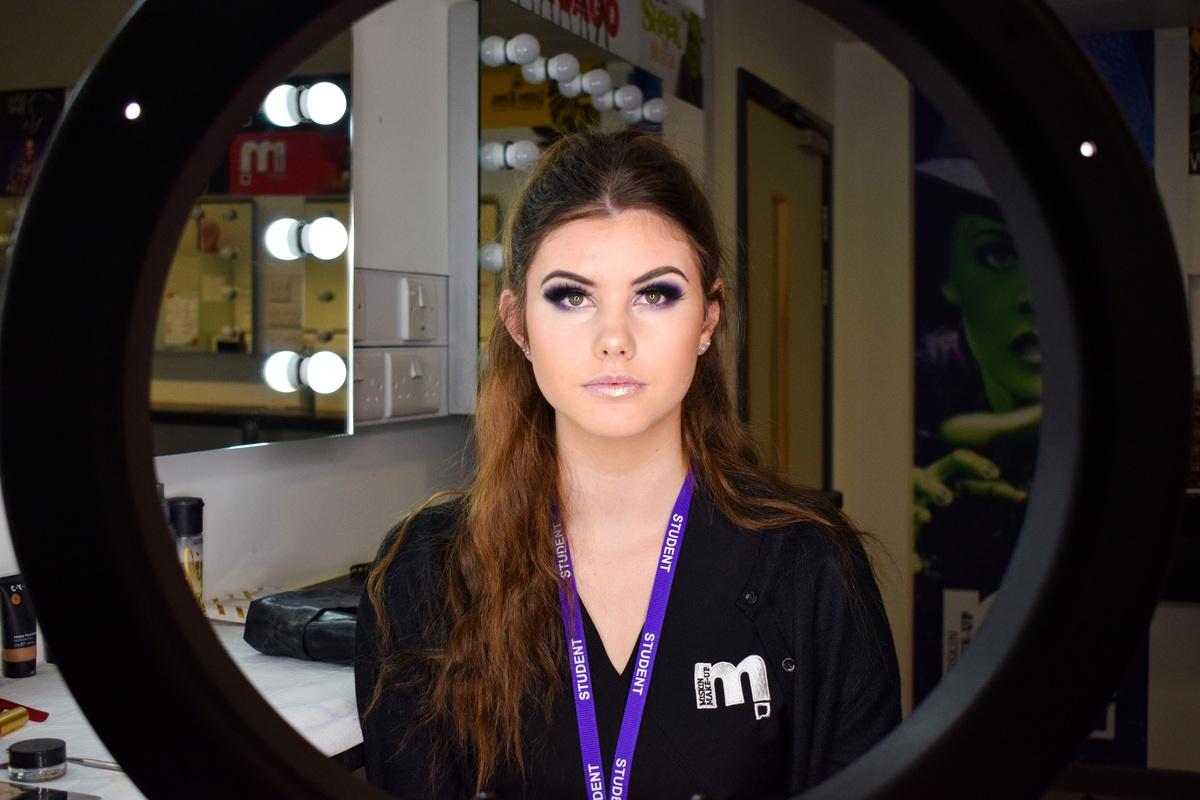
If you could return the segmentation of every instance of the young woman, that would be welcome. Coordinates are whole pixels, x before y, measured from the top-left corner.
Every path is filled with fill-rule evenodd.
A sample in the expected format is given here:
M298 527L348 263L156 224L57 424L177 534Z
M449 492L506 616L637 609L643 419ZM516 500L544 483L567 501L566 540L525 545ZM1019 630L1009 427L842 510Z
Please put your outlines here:
M717 326L728 326L729 304L721 278L719 247L711 210L685 165L656 136L632 132L570 134L547 148L511 208L505 231L506 268L497 324L488 344L474 424L477 465L467 490L436 495L385 539L361 602L356 674L369 780L404 797L455 798L776 798L790 796L828 776L862 753L899 721L899 682L893 644L869 563L852 524L817 493L793 487L762 468L730 401Z

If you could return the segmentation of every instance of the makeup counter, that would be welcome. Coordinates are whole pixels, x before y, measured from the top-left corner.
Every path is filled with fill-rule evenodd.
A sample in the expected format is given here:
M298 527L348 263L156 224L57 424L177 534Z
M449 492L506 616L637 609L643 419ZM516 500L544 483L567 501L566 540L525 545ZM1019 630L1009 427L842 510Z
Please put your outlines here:
M244 625L213 621L212 628L225 651L274 710L321 753L353 770L362 765L362 735L357 716L352 667L260 654L243 640ZM4 749L19 741L40 738L57 738L66 742L67 756L110 762L114 760L74 700L55 665L39 663L37 675L20 679L0 679L0 697L50 714L44 722L32 721L0 738ZM57 779L21 785L101 797L107 800L139 800L144 796L124 772L69 763L65 775ZM143 721L148 741L154 737L155 720L147 719ZM5 771L0 773L0 781L12 782ZM164 708L161 713L176 713Z

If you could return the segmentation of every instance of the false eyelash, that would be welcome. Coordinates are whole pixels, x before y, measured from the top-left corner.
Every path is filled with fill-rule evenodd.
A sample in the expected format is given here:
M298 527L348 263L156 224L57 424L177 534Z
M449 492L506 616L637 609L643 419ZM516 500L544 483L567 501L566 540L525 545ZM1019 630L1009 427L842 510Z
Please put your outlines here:
M587 290L580 286L573 284L560 284L549 288L544 293L544 297L551 302L557 304L567 297L576 294L588 296Z

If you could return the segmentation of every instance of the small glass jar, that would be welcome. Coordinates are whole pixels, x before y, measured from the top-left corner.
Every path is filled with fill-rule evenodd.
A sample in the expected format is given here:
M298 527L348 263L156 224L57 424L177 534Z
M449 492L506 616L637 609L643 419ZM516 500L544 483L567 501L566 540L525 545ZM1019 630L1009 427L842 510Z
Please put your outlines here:
M49 738L39 738L16 742L8 747L8 777L14 781L33 782L46 781L61 777L66 773L67 767L65 742L61 739Z
M179 496L167 499L171 524L175 531L178 555L189 587L200 608L204 610L203 588L203 499L196 497Z

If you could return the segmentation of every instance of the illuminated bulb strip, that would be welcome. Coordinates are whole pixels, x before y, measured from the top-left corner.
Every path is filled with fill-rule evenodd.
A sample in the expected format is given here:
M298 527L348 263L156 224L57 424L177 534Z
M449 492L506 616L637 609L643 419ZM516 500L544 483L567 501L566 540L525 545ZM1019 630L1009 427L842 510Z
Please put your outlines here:
M599 111L608 111L614 108L623 111L641 107L643 99L643 94L640 88L631 84L626 84L617 89L604 92L593 97L593 106Z
M481 41L479 52L481 62L486 66L495 68L509 63L525 66L535 61L540 56L540 45L536 37L525 33L521 33L507 40L499 36L488 36Z
M262 375L265 383L273 390L283 393L291 393L306 387L319 394L330 394L344 387L348 372L345 361L337 354L330 351L320 351L305 358L292 351L280 351L271 355L264 363Z
M527 169L535 162L540 155L540 149L536 143L528 140L520 140L515 142L502 143L498 142L484 142L480 148L480 166L486 171L495 172L507 169Z
M323 81L310 86L278 85L268 93L262 106L262 112L273 125L280 127L292 127L306 121L324 125L331 125L340 121L346 113L347 101L344 91L334 83Z
M643 121L658 124L662 124L668 116L669 109L666 101L661 98L654 98L640 105L621 111L623 117L629 124L636 124Z
M326 216L309 222L284 217L271 223L264 232L264 244L270 256L282 260L295 260L307 254L323 260L332 260L342 255L347 248L349 241L348 233L344 225L334 217Z
M522 66L522 76L527 83L535 85L544 82L548 79L558 82L568 81L576 77L579 73L579 63L576 57L568 53L561 53L548 59L540 56L528 64Z

